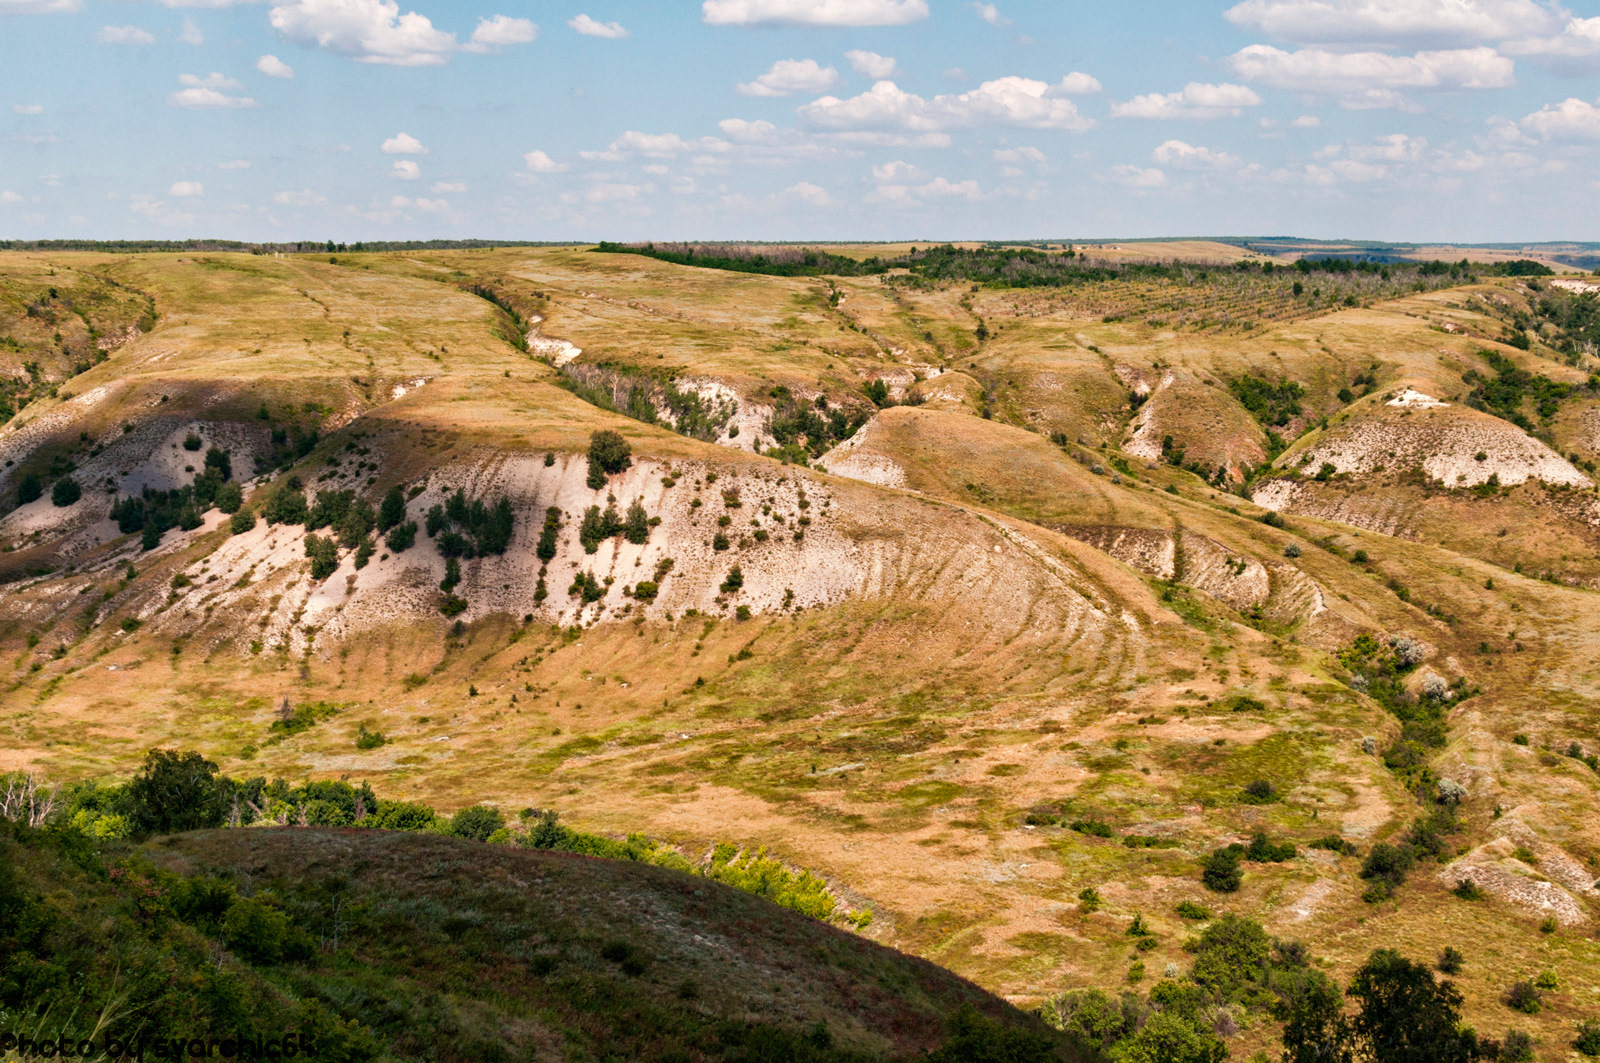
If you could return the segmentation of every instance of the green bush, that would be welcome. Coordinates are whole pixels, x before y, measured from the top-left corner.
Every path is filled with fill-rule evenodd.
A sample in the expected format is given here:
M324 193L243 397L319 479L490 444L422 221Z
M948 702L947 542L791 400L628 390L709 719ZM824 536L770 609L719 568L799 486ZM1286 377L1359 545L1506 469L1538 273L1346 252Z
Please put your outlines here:
M1447 945L1441 952L1436 965L1439 971L1446 974L1459 974L1462 969L1464 961L1463 953L1453 947Z
M1240 866L1240 853L1243 848L1236 845L1216 850L1202 862L1202 882L1205 887L1215 892L1223 892L1228 893L1237 891L1242 883L1242 872Z
M742 588L744 581L742 570L736 563L730 570L718 589L723 594L735 594Z
M18 505L25 505L39 499L43 493L43 488L40 476L35 472L27 472L20 479L17 490Z
M214 501L218 509L225 514L234 515L239 512L243 504L243 491L239 484L232 482L226 482L218 488Z
M1600 1022L1592 1019L1585 1019L1579 1021L1573 1047L1581 1054L1592 1057L1600 1056Z
M356 747L361 750L368 750L378 748L386 744L388 740L382 732L369 730L364 723L359 726L358 734L355 743Z
M396 525L388 532L385 543L389 550L396 554L401 553L411 548L415 543L418 527L414 521L405 521Z
M81 487L74 478L66 476L56 481L51 492L51 499L54 506L64 508L75 504L81 497Z
M1362 866L1360 877L1369 881L1369 885L1362 897L1370 903L1388 899L1404 881L1407 874L1414 868L1416 861L1415 851L1409 844L1393 845L1386 843L1378 843L1371 849Z
M588 471L587 484L590 489L597 490L604 488L608 475L619 473L630 467L631 447L619 433L609 430L600 430L592 433L588 453Z
M476 805L458 812L451 820L450 831L454 835L478 841L484 841L492 834L504 826L504 818L498 810L482 805Z
M1247 804L1263 804L1274 803L1279 800L1279 795L1274 785L1266 780L1257 780L1248 784L1245 788L1241 801Z
M384 496L379 507L376 520L376 527L379 532L387 532L401 524L405 520L406 512L405 499L399 486L393 486Z
M331 576L338 566L338 546L332 538L326 538L313 534L307 534L305 541L305 554L311 561L310 573L313 580L321 581Z
M226 811L223 790L217 778L218 766L198 753L151 749L148 753L139 771L127 785L125 793L130 820L138 833L171 833L222 826Z
M1211 910L1203 906L1187 901L1183 901L1178 904L1175 909L1180 918L1192 921L1203 921L1213 919L1213 914Z
M1543 1010L1542 994L1531 980L1521 980L1512 984L1505 994L1504 1001L1508 1007L1525 1014L1536 1015Z

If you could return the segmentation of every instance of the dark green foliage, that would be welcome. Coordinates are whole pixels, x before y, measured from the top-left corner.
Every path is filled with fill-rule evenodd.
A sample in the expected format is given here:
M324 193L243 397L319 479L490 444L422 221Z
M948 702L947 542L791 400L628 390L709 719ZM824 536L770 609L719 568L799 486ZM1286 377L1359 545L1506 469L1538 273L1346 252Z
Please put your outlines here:
M604 253L640 255L672 263L738 272L778 276L856 276L882 273L886 269L876 257L863 261L811 249L776 248L759 251L732 246L681 244L663 244L629 245L601 242L593 251Z
M1358 846L1339 835L1328 835L1314 840L1308 844L1308 848L1335 852L1341 855L1351 856L1358 855Z
M1213 912L1205 907L1186 900L1178 904L1175 910L1180 918L1193 921L1204 921L1213 918Z
M1470 369L1463 379L1474 388L1467 400L1467 405L1496 414L1531 432L1536 430L1536 424L1523 412L1525 404L1531 405L1541 424L1548 425L1560 409L1562 403L1577 391L1577 385L1560 383L1543 376L1520 369L1512 360L1497 352L1485 349L1477 352L1488 364L1495 375L1491 378ZM1523 349L1527 343L1525 334L1518 332L1523 338Z
M507 496L500 496L492 506L486 506L481 499L468 500L463 490L458 489L444 504L431 507L426 517L427 534L435 538L440 553L447 558L471 558L503 555L510 543L514 530L514 513Z
M482 805L477 805L460 811L451 819L451 834L477 841L484 841L496 831L504 827L504 818L498 810Z
M269 525L282 524L303 524L309 519L309 509L306 503L301 482L298 476L290 476L272 486L262 504L261 513Z
M1247 785L1241 798L1242 803L1253 804L1264 804L1276 802L1279 798L1276 789L1270 781L1264 780L1256 780Z
M25 505L34 501L41 497L43 493L42 481L38 473L30 471L24 474L19 481L17 491L18 505Z
M1355 1039L1369 1049L1372 1058L1394 1063L1467 1063L1480 1057L1475 1036L1461 1028L1459 1012L1463 997L1451 981L1437 982L1429 968L1409 961L1393 950L1381 949L1373 952L1351 981L1346 993L1361 1008L1352 1022Z
M310 573L313 580L321 581L331 576L338 566L338 545L332 538L326 538L313 534L307 534L305 541L305 554L311 561Z
M1459 974L1463 966L1464 958L1461 952L1454 947L1448 946L1441 951L1436 965L1439 971L1446 974Z
M126 805L130 822L138 833L169 833L220 826L226 813L224 798L225 784L217 779L218 766L197 753L153 749L148 752L140 770L126 786Z
M448 618L458 616L467 610L469 603L464 599L452 593L446 593L440 603L440 612Z
M184 449L191 452L195 452L199 450L203 444L201 437L191 431L185 438L183 442Z
M1079 820L1071 823L1071 829L1079 833L1097 837L1109 839L1115 836L1115 831L1109 823L1097 820Z
M406 521L393 527L389 532L384 542L389 550L395 553L401 553L412 547L415 543L418 528L414 521Z
M628 509L624 522L623 533L628 542L638 545L642 545L648 542L650 530L649 517L640 500L636 499Z
M376 522L378 532L386 532L400 524L405 519L406 513L405 499L400 488L395 486L385 493L378 510Z
M969 1005L963 1005L949 1020L947 1026L947 1041L943 1047L923 1057L925 1063L1051 1063L1061 1058L1057 1039L1041 1027L1022 1027L1006 1025L982 1015ZM801 1056L768 1056L775 1063L781 1059L794 1059L798 1063L808 1057Z
M1512 1029L1507 1031L1505 1038L1501 1043L1498 1058L1501 1063L1532 1063L1534 1056L1532 1039L1526 1032ZM1485 1051L1482 1058L1493 1058L1492 1052Z
M1210 924L1200 936L1190 977L1198 985L1212 991L1221 999L1248 999L1267 983L1272 953L1272 941L1258 922L1226 913Z
M387 743L388 739L384 733L377 731L369 730L363 722L359 727L355 745L359 750L368 750L381 747Z
M1136 1009L1143 1006L1132 995L1120 1001L1097 988L1069 992L1053 999L1047 1006L1051 1023L1091 1050L1106 1051L1131 1033L1138 1017Z
M631 447L619 433L609 430L599 430L592 433L588 453L588 472L587 483L590 488L597 490L604 487L608 476L622 472L631 466Z
M237 483L229 482L224 484L218 489L214 500L218 509L225 514L233 515L239 512L243 504L243 490Z
M1372 847L1363 864L1360 875L1370 883L1363 896L1371 903L1389 898L1403 882L1406 876L1415 866L1415 852L1409 846L1378 843Z
M120 499L113 503L109 514L124 534L153 529L157 543L161 534L174 527L191 530L202 525L201 508L196 502L193 487L185 486L168 491L156 491L147 487L141 496Z
M1292 419L1304 413L1300 401L1305 395L1304 386L1286 379L1274 384L1258 377L1245 376L1229 381L1229 390L1261 424L1279 427L1287 425Z
M63 508L75 504L81 497L81 487L70 475L57 480L52 488L51 499L54 506Z
M609 502L603 513L597 505L588 508L580 524L579 535L580 542L587 555L596 553L601 542L622 534L625 529L625 525L613 502Z
M1592 1057L1600 1057L1600 1022L1592 1019L1582 1019L1577 1025L1573 1048L1584 1055Z
M742 588L744 581L742 570L736 563L730 570L718 589L723 594L735 594Z
M605 594L605 589L595 578L591 573L584 571L576 574L568 591L569 596L581 596L582 604L589 604L602 598Z
M1254 834L1250 845L1245 849L1244 858L1253 862L1282 862L1292 859L1296 856L1296 847L1289 842L1273 843L1265 832L1259 831Z
M776 386L767 393L773 400L773 413L766 427L779 448L796 460L817 457L840 441L852 437L871 416L867 408L830 407L824 395L809 403L796 396L786 386Z
M232 475L231 462L231 452L216 447L212 447L207 450L204 462L204 468L207 473L214 473L224 481L231 480Z
M1205 887L1215 892L1231 893L1237 891L1242 883L1242 871L1240 867L1242 847L1235 845L1218 849L1202 861L1202 882Z
M889 389L887 384L881 377L867 382L863 389L866 396L875 406L881 408L890 405Z
M257 522L257 517L253 510L247 508L243 508L232 514L229 521L230 532L235 535L244 533L254 528Z
M455 557L447 558L445 574L439 585L440 590L448 594L461 582L462 576L459 562Z
M540 538L538 542L536 554L541 561L547 563L555 557L557 551L559 530L562 516L562 512L558 507L548 507Z
M680 434L708 442L720 439L738 409L735 402L703 397L693 390L679 391L668 375L643 372L626 368L573 363L562 367L555 383L594 405L649 424L664 424ZM546 457L546 466L555 464L552 453ZM663 406L668 416L664 419L659 411ZM730 434L738 434L736 425Z
M1296 993L1280 1002L1274 1015L1285 1023L1281 1038L1285 1049L1281 1063L1355 1063L1354 1028L1344 1012L1342 995L1336 983L1319 971L1313 971L1300 984Z

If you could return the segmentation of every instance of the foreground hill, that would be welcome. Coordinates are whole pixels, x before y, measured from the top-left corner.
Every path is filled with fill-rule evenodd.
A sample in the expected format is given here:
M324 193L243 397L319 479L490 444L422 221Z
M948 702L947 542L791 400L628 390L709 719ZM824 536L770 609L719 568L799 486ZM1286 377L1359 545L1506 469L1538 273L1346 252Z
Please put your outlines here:
M963 1008L996 1040L1008 1029L1033 1032L1031 1043L1053 1044L1040 1023L932 964L896 953L724 885L647 865L486 845L451 837L364 830L269 829L198 832L161 838L147 848L113 844L91 851L81 839L14 828L0 836L0 911L7 919L0 945L0 991L8 1008L6 1034L94 1042L297 1034L316 1043L309 1057L328 1060L799 1059L820 1061L919 1058L951 1036ZM1028 1058L1076 1059L1062 1040L1058 1052Z

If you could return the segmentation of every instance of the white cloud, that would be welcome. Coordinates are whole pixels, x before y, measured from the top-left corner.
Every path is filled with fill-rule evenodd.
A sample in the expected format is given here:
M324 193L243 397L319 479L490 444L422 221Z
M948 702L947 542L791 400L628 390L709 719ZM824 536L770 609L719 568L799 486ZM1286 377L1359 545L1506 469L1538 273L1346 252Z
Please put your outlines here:
M1322 122L1320 118L1312 115L1303 115L1295 118L1290 124L1292 128L1300 129L1317 128L1321 128Z
M401 210L412 209L428 213L444 213L450 208L445 200L439 199L431 200L423 198L412 198L396 195L391 198L390 204L391 208Z
M1375 94L1392 93L1407 89L1440 90L1500 88L1513 84L1514 63L1489 47L1418 53L1412 56L1397 56L1376 52L1334 52L1318 49L1288 52L1266 45L1251 45L1227 59L1229 67L1242 78L1293 91L1377 98Z
M13 113L20 115L35 115L42 114L44 109L41 105L25 105L19 104L12 107Z
M68 13L80 10L82 6L82 0L0 0L0 16L11 14L45 14Z
M538 28L531 20L498 14L486 19L481 19L463 50L476 53L483 53L507 46L530 43L537 39Z
M1097 94L1102 91L1102 85L1096 78L1085 73L1074 71L1066 76L1055 88L1056 92L1063 95L1088 95Z
M192 19L185 18L178 34L177 38L180 42L194 46L200 46L204 44L205 39L202 32Z
M1349 153L1352 158L1360 160L1374 160L1386 162L1413 162L1422 158L1428 144L1426 138L1416 138L1405 134L1398 133L1378 137L1368 144L1351 146Z
M994 3L979 2L979 0L974 0L968 5L986 22L992 26L1010 25L1010 20L1003 17Z
M1243 164L1241 159L1227 152L1189 144L1183 141L1173 139L1160 144L1152 153L1152 160L1159 164L1182 169L1223 171L1239 169Z
M552 160L543 150L534 150L524 154L522 157L529 172L536 173L559 173L567 170L569 166Z
M824 27L856 27L905 25L929 17L928 0L704 0L702 8L704 22L715 25L783 24Z
M794 200L815 208L826 208L834 205L833 199L825 189L815 184L808 182L800 182L786 189L780 194L780 198Z
M179 181L170 186L168 194L175 197L184 198L201 196L205 193L202 183L189 181Z
M291 190L282 191L275 193L272 199L273 204L302 207L318 205L326 202L325 197L309 189Z
M457 182L435 182L429 190L435 194L460 194L467 192L467 187L465 183Z
M610 39L627 38L630 32L618 22L605 23L596 20L585 14L580 14L566 23L581 35Z
M1525 133L1547 140L1600 140L1600 99L1593 104L1577 98L1569 98L1558 104L1550 104L1523 119L1518 124Z
M654 158L666 158L693 151L710 152L723 152L729 148L728 142L715 138L703 138L692 143L675 134L648 134L630 130L611 143L607 150L600 152L587 151L579 153L582 158L595 161L620 161L638 154Z
M230 160L218 164L218 170L231 171L245 170L251 168L251 163L247 160Z
M883 202L906 208L923 206L931 200L965 199L974 202L982 197L981 188L975 180L967 180L953 183L942 176L922 184L896 183L879 183L868 200L872 202ZM915 172L921 177L921 172L911 168L905 172Z
M1276 39L1299 43L1345 45L1374 44L1387 47L1397 47L1478 43L1553 31L1558 24L1555 5L1531 0L1246 0L1225 12L1225 17L1239 27L1258 30Z
M871 172L875 181L882 183L899 182L903 183L925 179L929 176L925 171L909 163L897 160L889 163L874 166Z
M1179 92L1164 94L1155 93L1138 96L1129 101L1112 105L1111 114L1116 117L1151 119L1206 119L1241 115L1243 107L1257 106L1262 102L1259 96L1247 87L1225 83L1216 85L1191 83Z
M896 60L870 51L852 50L845 53L845 57L856 72L876 80L892 78L898 71Z
M272 78L290 79L295 76L294 69L273 55L268 54L260 57L254 67L260 72Z
M991 156L997 161L1013 164L1028 162L1038 165L1046 164L1047 158L1043 152L1033 147L1022 147L1014 149L996 149Z
M435 29L428 17L412 12L401 15L396 0L279 0L268 13L271 26L288 41L351 57L360 62L408 66L441 65L459 48L455 35Z
M23 197L9 190L0 191L0 205L14 205L23 202Z
M424 154L430 154L429 149L422 144L418 139L404 132L400 132L395 136L387 139L382 142L380 150L386 154L399 154L403 155Z
M1506 42L1502 49L1509 54L1530 57L1540 64L1565 74L1580 75L1600 70L1600 17L1582 19L1575 18L1568 21L1559 34L1551 36L1527 36Z
M845 101L829 95L798 109L801 116L812 125L832 129L900 128L915 131L932 131L985 124L995 124L1082 132L1096 124L1079 113L1074 103L1061 97L1077 87L1068 85L1069 79L1055 87L1041 81L1012 76L991 81L966 94L937 96L930 100L903 91L891 81L879 81L867 92Z
M420 166L413 160L397 160L392 164L391 175L402 180L415 180L421 177Z
M719 121L719 128L735 143L754 143L770 140L776 132L776 127L773 123L762 120L752 121L734 118Z
M103 26L95 36L97 43L119 45L148 45L155 43L155 37L143 29L132 26Z
M1130 189L1145 190L1163 187L1168 183L1165 173L1159 169L1139 167L1125 164L1114 167L1111 173L1112 179Z
M252 98L228 96L223 90L234 90L242 87L238 81L214 72L203 78L193 75L180 75L179 81L184 88L170 95L167 100L169 106L197 109L210 108L252 108L259 105Z
M814 59L799 60L782 60L775 62L768 72L749 83L739 84L736 89L742 95L760 97L778 97L791 95L796 92L811 93L822 93L839 82L839 72L833 67L822 68Z

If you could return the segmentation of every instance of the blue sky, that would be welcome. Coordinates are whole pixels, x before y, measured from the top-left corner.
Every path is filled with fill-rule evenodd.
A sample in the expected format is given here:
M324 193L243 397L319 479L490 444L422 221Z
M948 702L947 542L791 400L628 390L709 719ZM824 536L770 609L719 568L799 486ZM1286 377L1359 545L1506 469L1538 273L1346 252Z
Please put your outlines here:
M269 240L464 237L551 239L920 239L1262 234L1438 241L1599 240L1600 4L1548 0L994 0L414 0L0 0L0 235L11 237L220 237Z

